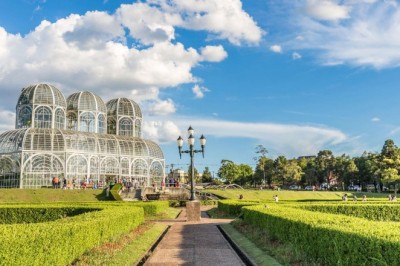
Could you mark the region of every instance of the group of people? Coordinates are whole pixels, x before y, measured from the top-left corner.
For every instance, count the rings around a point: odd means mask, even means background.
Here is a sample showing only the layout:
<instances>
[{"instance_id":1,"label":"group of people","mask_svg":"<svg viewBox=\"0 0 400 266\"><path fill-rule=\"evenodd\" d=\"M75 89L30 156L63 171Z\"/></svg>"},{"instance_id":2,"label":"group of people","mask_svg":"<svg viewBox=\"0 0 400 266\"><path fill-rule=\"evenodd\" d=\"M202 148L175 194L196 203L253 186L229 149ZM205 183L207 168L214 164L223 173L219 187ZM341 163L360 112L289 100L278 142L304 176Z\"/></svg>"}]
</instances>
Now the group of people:
<instances>
[{"instance_id":1,"label":"group of people","mask_svg":"<svg viewBox=\"0 0 400 266\"><path fill-rule=\"evenodd\" d=\"M347 193L342 196L342 201L348 201L348 197ZM364 194L362 197L362 201L367 201L367 196ZM353 201L357 201L358 199L356 195L353 195Z\"/></svg>"},{"instance_id":2,"label":"group of people","mask_svg":"<svg viewBox=\"0 0 400 266\"><path fill-rule=\"evenodd\" d=\"M397 197L394 195L389 194L388 196L388 200L391 201L397 201Z\"/></svg>"}]
</instances>

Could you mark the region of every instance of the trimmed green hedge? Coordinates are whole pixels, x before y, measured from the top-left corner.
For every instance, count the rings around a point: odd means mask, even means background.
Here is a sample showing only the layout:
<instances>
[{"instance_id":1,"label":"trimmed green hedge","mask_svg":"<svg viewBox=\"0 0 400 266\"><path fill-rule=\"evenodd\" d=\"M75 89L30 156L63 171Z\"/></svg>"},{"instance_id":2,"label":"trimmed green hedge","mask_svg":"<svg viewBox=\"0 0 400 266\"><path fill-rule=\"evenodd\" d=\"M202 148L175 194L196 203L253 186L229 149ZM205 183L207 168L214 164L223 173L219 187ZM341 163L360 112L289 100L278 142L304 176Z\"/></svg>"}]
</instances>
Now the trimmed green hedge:
<instances>
[{"instance_id":1,"label":"trimmed green hedge","mask_svg":"<svg viewBox=\"0 0 400 266\"><path fill-rule=\"evenodd\" d=\"M143 202L137 201L132 203L135 206L142 207L144 210L145 215L153 215L158 214L168 209L169 207L169 202L167 201L159 201Z\"/></svg>"},{"instance_id":2,"label":"trimmed green hedge","mask_svg":"<svg viewBox=\"0 0 400 266\"><path fill-rule=\"evenodd\" d=\"M318 204L314 205L305 205L303 206L299 205L298 207L306 210L337 214L341 214L351 216L363 218L376 221L400 221L400 206L391 204Z\"/></svg>"},{"instance_id":3,"label":"trimmed green hedge","mask_svg":"<svg viewBox=\"0 0 400 266\"><path fill-rule=\"evenodd\" d=\"M122 204L119 206L101 206L97 205L93 205L92 211L76 216L45 223L27 224L6 224L0 225L0 264L5 265L67 265L73 262L74 259L95 246L102 244L135 228L144 221L144 213L143 208L139 208L132 205ZM46 205L44 203L42 207L54 208L54 205Z\"/></svg>"},{"instance_id":4,"label":"trimmed green hedge","mask_svg":"<svg viewBox=\"0 0 400 266\"><path fill-rule=\"evenodd\" d=\"M73 216L82 214L88 212L101 210L99 209L80 207L54 207L49 208L37 207L21 207L13 206L15 207L0 208L0 224L6 224L29 223L37 223L53 221L59 219Z\"/></svg>"},{"instance_id":5,"label":"trimmed green hedge","mask_svg":"<svg viewBox=\"0 0 400 266\"><path fill-rule=\"evenodd\" d=\"M255 204L260 204L260 202L252 201L232 200L222 200L218 202L218 209L228 214L236 216L241 214L241 211L242 207L246 206L257 205Z\"/></svg>"},{"instance_id":6,"label":"trimmed green hedge","mask_svg":"<svg viewBox=\"0 0 400 266\"><path fill-rule=\"evenodd\" d=\"M112 187L110 191L110 194L113 199L117 201L123 201L123 200L119 194L119 192L122 188L122 184L121 183L117 183L113 186Z\"/></svg>"},{"instance_id":7,"label":"trimmed green hedge","mask_svg":"<svg viewBox=\"0 0 400 266\"><path fill-rule=\"evenodd\" d=\"M272 204L267 206L262 205L243 207L244 220L267 231L269 235L281 241L292 243L295 247L304 252L318 263L325 265L400 265L400 225L399 223L391 222L378 222L360 218L343 215L338 215L327 213L314 212L297 208L293 208L288 205L276 205Z\"/></svg>"}]
</instances>

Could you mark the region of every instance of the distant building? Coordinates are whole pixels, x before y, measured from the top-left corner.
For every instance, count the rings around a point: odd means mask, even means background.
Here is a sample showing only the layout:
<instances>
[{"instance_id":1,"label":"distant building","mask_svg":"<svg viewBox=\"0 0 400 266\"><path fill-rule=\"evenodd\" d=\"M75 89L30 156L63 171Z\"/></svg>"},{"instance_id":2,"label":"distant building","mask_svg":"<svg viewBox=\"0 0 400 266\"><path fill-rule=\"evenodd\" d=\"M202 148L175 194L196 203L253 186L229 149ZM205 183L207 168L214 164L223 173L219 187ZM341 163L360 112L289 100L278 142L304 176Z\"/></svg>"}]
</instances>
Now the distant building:
<instances>
[{"instance_id":1,"label":"distant building","mask_svg":"<svg viewBox=\"0 0 400 266\"><path fill-rule=\"evenodd\" d=\"M103 184L110 180L130 180L146 187L154 182L160 183L164 175L165 162L163 152L155 142L141 138L142 114L139 105L130 99L122 98L112 99L105 104L100 97L90 92L78 92L71 95L66 100L63 94L54 86L47 84L36 84L22 89L21 93L16 106L16 118L15 129L0 134L0 188L38 188L51 186L53 177L57 176L61 180L66 179L69 184L73 182L78 186L83 183Z\"/></svg>"},{"instance_id":2,"label":"distant building","mask_svg":"<svg viewBox=\"0 0 400 266\"><path fill-rule=\"evenodd\" d=\"M175 183L177 181L179 181L180 184L189 184L190 182L188 173L181 169L174 169L174 170L170 172L167 176L166 181L167 185ZM196 177L196 180L201 180L202 174L203 173L198 173ZM174 180L173 182L171 181Z\"/></svg>"}]
</instances>

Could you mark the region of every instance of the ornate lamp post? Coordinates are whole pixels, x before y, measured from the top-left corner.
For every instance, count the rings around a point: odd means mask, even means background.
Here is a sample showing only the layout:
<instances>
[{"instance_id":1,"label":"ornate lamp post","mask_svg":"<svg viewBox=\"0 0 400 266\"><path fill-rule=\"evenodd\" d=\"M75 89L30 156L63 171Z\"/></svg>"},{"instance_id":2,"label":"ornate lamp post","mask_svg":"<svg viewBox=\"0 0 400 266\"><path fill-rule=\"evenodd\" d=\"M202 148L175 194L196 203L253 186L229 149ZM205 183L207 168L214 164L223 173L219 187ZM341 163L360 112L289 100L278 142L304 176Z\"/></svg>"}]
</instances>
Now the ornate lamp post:
<instances>
[{"instance_id":1,"label":"ornate lamp post","mask_svg":"<svg viewBox=\"0 0 400 266\"><path fill-rule=\"evenodd\" d=\"M190 126L188 129L188 136L189 134L188 140L189 150L182 150L183 142L183 140L181 136L177 139L177 143L180 157L181 159L182 153L189 153L191 160L190 166L191 168L191 192L190 201L194 201L195 199L195 194L194 173L194 155L195 153L199 153L201 152L204 159L204 150L206 142L206 138L202 135L201 134L200 140L201 150L195 150L194 147L195 140L194 135L194 129Z\"/></svg>"}]
</instances>

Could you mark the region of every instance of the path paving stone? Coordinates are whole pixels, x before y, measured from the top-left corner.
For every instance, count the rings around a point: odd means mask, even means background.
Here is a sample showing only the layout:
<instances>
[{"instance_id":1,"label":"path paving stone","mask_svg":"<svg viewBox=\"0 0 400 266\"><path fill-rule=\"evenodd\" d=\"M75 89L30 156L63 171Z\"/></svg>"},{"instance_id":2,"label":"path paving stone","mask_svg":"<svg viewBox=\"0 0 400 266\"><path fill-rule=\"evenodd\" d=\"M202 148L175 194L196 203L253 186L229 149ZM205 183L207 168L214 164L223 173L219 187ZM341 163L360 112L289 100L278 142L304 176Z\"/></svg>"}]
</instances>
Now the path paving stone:
<instances>
[{"instance_id":1,"label":"path paving stone","mask_svg":"<svg viewBox=\"0 0 400 266\"><path fill-rule=\"evenodd\" d=\"M200 221L196 222L186 222L186 212L184 208L182 212L175 222L168 222L171 226L167 233L158 245L151 256L146 260L145 266L157 266L161 265L166 266L189 265L202 266L212 266L216 265L227 266L245 265L223 236L216 225L232 222L230 219L210 219L202 210L202 217Z\"/></svg>"}]
</instances>

